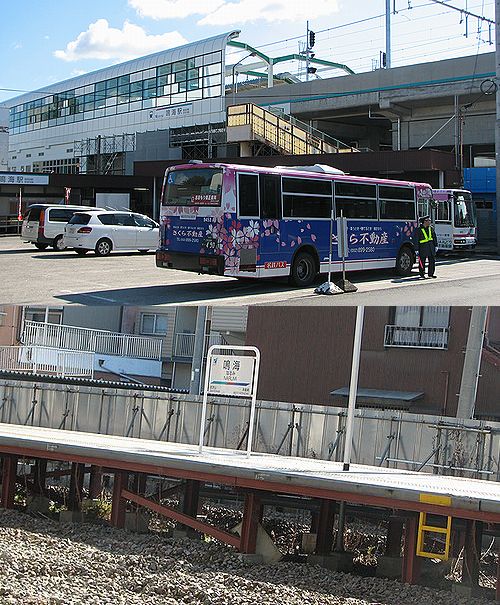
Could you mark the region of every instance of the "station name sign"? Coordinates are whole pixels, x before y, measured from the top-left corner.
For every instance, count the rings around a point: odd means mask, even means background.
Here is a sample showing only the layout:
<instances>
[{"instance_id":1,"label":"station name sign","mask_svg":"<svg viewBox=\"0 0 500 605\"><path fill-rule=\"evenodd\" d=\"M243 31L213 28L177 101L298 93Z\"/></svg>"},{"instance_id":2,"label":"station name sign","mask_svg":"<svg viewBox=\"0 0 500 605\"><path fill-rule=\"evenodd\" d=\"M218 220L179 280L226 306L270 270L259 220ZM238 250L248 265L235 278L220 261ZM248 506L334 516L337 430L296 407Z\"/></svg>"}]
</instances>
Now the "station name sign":
<instances>
[{"instance_id":1,"label":"station name sign","mask_svg":"<svg viewBox=\"0 0 500 605\"><path fill-rule=\"evenodd\" d=\"M248 397L252 395L252 391L255 363L255 357L247 356L225 355L212 355L211 358L208 390L209 394L218 395L245 396Z\"/></svg>"},{"instance_id":2,"label":"station name sign","mask_svg":"<svg viewBox=\"0 0 500 605\"><path fill-rule=\"evenodd\" d=\"M30 174L10 173L6 173L0 172L0 185L49 185L49 175L34 175Z\"/></svg>"}]
</instances>

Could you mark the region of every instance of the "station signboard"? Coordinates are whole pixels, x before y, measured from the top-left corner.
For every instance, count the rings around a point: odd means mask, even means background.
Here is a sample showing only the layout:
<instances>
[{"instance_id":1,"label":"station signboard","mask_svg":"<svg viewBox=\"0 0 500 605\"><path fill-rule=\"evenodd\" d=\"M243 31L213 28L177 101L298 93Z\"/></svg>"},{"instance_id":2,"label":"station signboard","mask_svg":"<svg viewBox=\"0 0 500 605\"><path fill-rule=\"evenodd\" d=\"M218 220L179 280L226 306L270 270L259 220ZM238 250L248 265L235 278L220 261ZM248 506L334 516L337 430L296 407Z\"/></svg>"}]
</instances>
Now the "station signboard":
<instances>
[{"instance_id":1,"label":"station signboard","mask_svg":"<svg viewBox=\"0 0 500 605\"><path fill-rule=\"evenodd\" d=\"M256 357L252 356L222 355L211 355L210 364L208 392L213 395L222 395L249 397L252 395L252 390Z\"/></svg>"}]
</instances>

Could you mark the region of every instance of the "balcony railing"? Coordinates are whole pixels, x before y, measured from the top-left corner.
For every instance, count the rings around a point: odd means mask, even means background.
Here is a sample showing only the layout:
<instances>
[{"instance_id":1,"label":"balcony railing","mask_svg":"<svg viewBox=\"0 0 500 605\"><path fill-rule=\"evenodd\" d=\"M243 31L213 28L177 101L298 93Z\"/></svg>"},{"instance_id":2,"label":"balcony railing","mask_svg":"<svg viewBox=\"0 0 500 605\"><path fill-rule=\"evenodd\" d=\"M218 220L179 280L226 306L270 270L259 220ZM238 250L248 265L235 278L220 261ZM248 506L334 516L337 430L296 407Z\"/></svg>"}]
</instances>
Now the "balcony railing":
<instances>
[{"instance_id":1,"label":"balcony railing","mask_svg":"<svg viewBox=\"0 0 500 605\"><path fill-rule=\"evenodd\" d=\"M446 350L448 346L448 341L449 329L436 327L410 327L390 325L385 325L385 339L384 343L386 347L402 347L436 349Z\"/></svg>"},{"instance_id":2,"label":"balcony railing","mask_svg":"<svg viewBox=\"0 0 500 605\"><path fill-rule=\"evenodd\" d=\"M23 371L35 374L53 374L59 377L88 377L93 378L94 372L94 352L62 350L39 346L10 346L8 347L0 347L0 369L8 371Z\"/></svg>"},{"instance_id":3,"label":"balcony railing","mask_svg":"<svg viewBox=\"0 0 500 605\"><path fill-rule=\"evenodd\" d=\"M143 336L138 336L107 331L55 324L37 322L26 320L21 340L24 345L35 345L75 351L88 351L105 355L135 358L161 360L162 339Z\"/></svg>"},{"instance_id":4,"label":"balcony railing","mask_svg":"<svg viewBox=\"0 0 500 605\"><path fill-rule=\"evenodd\" d=\"M175 336L173 352L173 356L179 358L192 358L194 354L195 338L195 333L177 333ZM205 342L204 356L206 356L209 346L217 344L223 344L223 339L221 333L213 333L205 336Z\"/></svg>"}]
</instances>

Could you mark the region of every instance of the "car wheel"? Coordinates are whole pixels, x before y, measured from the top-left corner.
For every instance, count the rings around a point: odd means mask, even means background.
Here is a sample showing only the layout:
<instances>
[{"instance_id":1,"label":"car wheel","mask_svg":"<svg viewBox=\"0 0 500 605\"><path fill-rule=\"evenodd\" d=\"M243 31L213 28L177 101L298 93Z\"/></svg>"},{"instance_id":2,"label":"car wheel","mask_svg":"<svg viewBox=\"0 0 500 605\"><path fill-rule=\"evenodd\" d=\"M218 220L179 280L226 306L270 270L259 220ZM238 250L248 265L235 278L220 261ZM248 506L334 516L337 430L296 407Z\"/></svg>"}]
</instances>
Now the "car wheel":
<instances>
[{"instance_id":1,"label":"car wheel","mask_svg":"<svg viewBox=\"0 0 500 605\"><path fill-rule=\"evenodd\" d=\"M87 254L88 250L84 249L75 249L76 254L80 256L83 256Z\"/></svg>"},{"instance_id":2,"label":"car wheel","mask_svg":"<svg viewBox=\"0 0 500 605\"><path fill-rule=\"evenodd\" d=\"M102 238L104 239L99 240L96 245L95 250L96 255L104 257L109 255L112 249L112 242L108 239Z\"/></svg>"},{"instance_id":3,"label":"car wheel","mask_svg":"<svg viewBox=\"0 0 500 605\"><path fill-rule=\"evenodd\" d=\"M59 252L62 251L66 249L66 245L64 244L64 240L62 235L58 235L53 241L52 246L54 250Z\"/></svg>"},{"instance_id":4,"label":"car wheel","mask_svg":"<svg viewBox=\"0 0 500 605\"><path fill-rule=\"evenodd\" d=\"M43 250L47 249L48 245L49 244L39 243L34 243L35 247L39 250Z\"/></svg>"},{"instance_id":5,"label":"car wheel","mask_svg":"<svg viewBox=\"0 0 500 605\"><path fill-rule=\"evenodd\" d=\"M403 276L407 276L411 275L412 270L414 262L414 258L411 249L407 246L403 246L399 252L396 260L396 264L395 268L398 275Z\"/></svg>"},{"instance_id":6,"label":"car wheel","mask_svg":"<svg viewBox=\"0 0 500 605\"><path fill-rule=\"evenodd\" d=\"M295 286L302 287L306 287L312 284L317 274L316 265L314 258L309 252L299 252L296 256L293 262L290 275L290 283Z\"/></svg>"}]
</instances>

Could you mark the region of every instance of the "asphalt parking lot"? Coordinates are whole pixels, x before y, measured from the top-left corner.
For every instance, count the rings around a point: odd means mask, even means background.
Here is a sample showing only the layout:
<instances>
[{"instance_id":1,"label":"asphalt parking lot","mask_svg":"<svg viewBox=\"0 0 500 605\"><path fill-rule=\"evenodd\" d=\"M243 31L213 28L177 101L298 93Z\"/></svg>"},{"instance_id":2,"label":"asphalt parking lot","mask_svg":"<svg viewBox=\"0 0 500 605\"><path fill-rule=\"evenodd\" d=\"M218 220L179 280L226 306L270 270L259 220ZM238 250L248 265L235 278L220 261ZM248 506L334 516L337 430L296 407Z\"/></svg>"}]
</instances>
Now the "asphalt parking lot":
<instances>
[{"instance_id":1,"label":"asphalt parking lot","mask_svg":"<svg viewBox=\"0 0 500 605\"><path fill-rule=\"evenodd\" d=\"M497 304L500 299L500 257L479 255L463 256L451 255L439 258L437 265L438 279L421 281L415 268L412 276L405 278L397 277L390 269L353 273L347 276L358 288L357 293L328 296L314 294L313 288L299 289L289 286L286 279L254 280L238 280L156 268L154 254L126 253L112 253L109 257L99 258L92 254L81 257L70 251L57 253L51 250L41 251L15 237L0 237L1 304L84 305L111 305L221 304L340 305L370 304L375 305L436 305ZM325 280L320 277L317 284Z\"/></svg>"}]
</instances>

